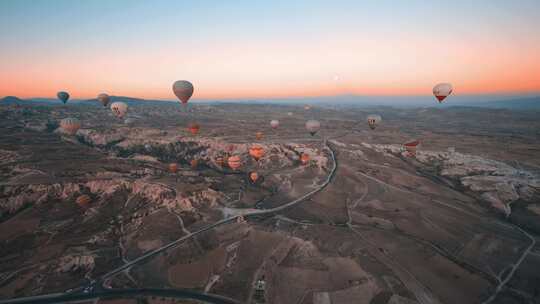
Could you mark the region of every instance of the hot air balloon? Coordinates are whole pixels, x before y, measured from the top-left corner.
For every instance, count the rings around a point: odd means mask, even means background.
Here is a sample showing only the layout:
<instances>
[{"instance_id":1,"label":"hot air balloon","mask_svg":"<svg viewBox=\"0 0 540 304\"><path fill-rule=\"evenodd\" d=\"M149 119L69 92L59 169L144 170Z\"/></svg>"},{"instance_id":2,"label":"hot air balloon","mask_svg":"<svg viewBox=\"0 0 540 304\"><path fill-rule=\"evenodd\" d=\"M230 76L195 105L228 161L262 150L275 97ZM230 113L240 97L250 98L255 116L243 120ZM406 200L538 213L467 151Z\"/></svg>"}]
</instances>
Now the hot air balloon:
<instances>
[{"instance_id":1,"label":"hot air balloon","mask_svg":"<svg viewBox=\"0 0 540 304\"><path fill-rule=\"evenodd\" d=\"M110 101L110 96L108 94L102 93L97 96L97 100L105 107L107 106Z\"/></svg>"},{"instance_id":2,"label":"hot air balloon","mask_svg":"<svg viewBox=\"0 0 540 304\"><path fill-rule=\"evenodd\" d=\"M367 120L369 127L373 130L374 130L382 119L380 115L372 114L370 115L368 115Z\"/></svg>"},{"instance_id":3,"label":"hot air balloon","mask_svg":"<svg viewBox=\"0 0 540 304\"><path fill-rule=\"evenodd\" d=\"M82 195L77 197L76 201L77 205L78 205L83 208L88 207L89 203L90 205L91 199L89 195L84 194Z\"/></svg>"},{"instance_id":4,"label":"hot air balloon","mask_svg":"<svg viewBox=\"0 0 540 304\"><path fill-rule=\"evenodd\" d=\"M452 93L453 89L452 85L449 83L439 83L433 87L433 93L439 102L440 103L448 96Z\"/></svg>"},{"instance_id":5,"label":"hot air balloon","mask_svg":"<svg viewBox=\"0 0 540 304\"><path fill-rule=\"evenodd\" d=\"M218 166L223 167L225 164L224 158L222 156L218 156L217 158L216 156L215 162Z\"/></svg>"},{"instance_id":6,"label":"hot air balloon","mask_svg":"<svg viewBox=\"0 0 540 304\"><path fill-rule=\"evenodd\" d=\"M407 152L408 156L415 156L416 154L417 148L420 143L420 141L418 140L413 140L415 141L410 141L403 144L404 147Z\"/></svg>"},{"instance_id":7,"label":"hot air balloon","mask_svg":"<svg viewBox=\"0 0 540 304\"><path fill-rule=\"evenodd\" d=\"M190 162L191 167L192 169L196 169L197 168L199 163L197 159L192 159Z\"/></svg>"},{"instance_id":8,"label":"hot air balloon","mask_svg":"<svg viewBox=\"0 0 540 304\"><path fill-rule=\"evenodd\" d=\"M68 93L64 91L61 91L57 93L57 96L60 101L62 101L63 104L66 104L70 96L69 93Z\"/></svg>"},{"instance_id":9,"label":"hot air balloon","mask_svg":"<svg viewBox=\"0 0 540 304\"><path fill-rule=\"evenodd\" d=\"M178 167L177 163L170 163L168 166L168 168L169 172L174 174L175 173L178 171Z\"/></svg>"},{"instance_id":10,"label":"hot air balloon","mask_svg":"<svg viewBox=\"0 0 540 304\"><path fill-rule=\"evenodd\" d=\"M256 183L259 178L259 174L256 172L250 172L249 175L249 177L252 183Z\"/></svg>"},{"instance_id":11,"label":"hot air balloon","mask_svg":"<svg viewBox=\"0 0 540 304\"><path fill-rule=\"evenodd\" d=\"M63 130L68 134L71 135L75 135L80 128L81 126L81 122L76 118L66 118L61 120L60 125Z\"/></svg>"},{"instance_id":12,"label":"hot air balloon","mask_svg":"<svg viewBox=\"0 0 540 304\"><path fill-rule=\"evenodd\" d=\"M231 156L230 156L227 161L228 165L231 169L236 170L241 167L241 160L239 156L235 155Z\"/></svg>"},{"instance_id":13,"label":"hot air balloon","mask_svg":"<svg viewBox=\"0 0 540 304\"><path fill-rule=\"evenodd\" d=\"M263 137L264 136L262 132L256 132L255 136L257 140L261 140Z\"/></svg>"},{"instance_id":14,"label":"hot air balloon","mask_svg":"<svg viewBox=\"0 0 540 304\"><path fill-rule=\"evenodd\" d=\"M278 128L279 124L279 121L277 120L271 120L270 122L270 126L274 129Z\"/></svg>"},{"instance_id":15,"label":"hot air balloon","mask_svg":"<svg viewBox=\"0 0 540 304\"><path fill-rule=\"evenodd\" d=\"M309 105L304 105L304 108L306 111L311 109L311 106Z\"/></svg>"},{"instance_id":16,"label":"hot air balloon","mask_svg":"<svg viewBox=\"0 0 540 304\"><path fill-rule=\"evenodd\" d=\"M192 84L188 81L184 80L178 80L173 84L172 88L174 93L181 102L183 104L187 104L187 103L193 94L194 90L194 88Z\"/></svg>"},{"instance_id":17,"label":"hot air balloon","mask_svg":"<svg viewBox=\"0 0 540 304\"><path fill-rule=\"evenodd\" d=\"M193 135L197 135L198 134L200 129L200 125L196 123L190 123L188 126L188 128L189 132Z\"/></svg>"},{"instance_id":18,"label":"hot air balloon","mask_svg":"<svg viewBox=\"0 0 540 304\"><path fill-rule=\"evenodd\" d=\"M320 127L320 122L315 120L308 120L305 125L305 126L309 133L313 136L319 131Z\"/></svg>"},{"instance_id":19,"label":"hot air balloon","mask_svg":"<svg viewBox=\"0 0 540 304\"><path fill-rule=\"evenodd\" d=\"M288 116L292 116L294 114L292 112L288 112L287 114Z\"/></svg>"},{"instance_id":20,"label":"hot air balloon","mask_svg":"<svg viewBox=\"0 0 540 304\"><path fill-rule=\"evenodd\" d=\"M127 112L128 108L128 106L126 103L122 102L113 102L110 107L114 115L118 118L123 118Z\"/></svg>"},{"instance_id":21,"label":"hot air balloon","mask_svg":"<svg viewBox=\"0 0 540 304\"><path fill-rule=\"evenodd\" d=\"M265 152L263 147L259 145L254 145L249 148L249 154L257 161L264 156Z\"/></svg>"},{"instance_id":22,"label":"hot air balloon","mask_svg":"<svg viewBox=\"0 0 540 304\"><path fill-rule=\"evenodd\" d=\"M305 165L309 163L310 157L308 154L304 153L302 153L300 157L300 162L301 160L302 165Z\"/></svg>"}]
</instances>

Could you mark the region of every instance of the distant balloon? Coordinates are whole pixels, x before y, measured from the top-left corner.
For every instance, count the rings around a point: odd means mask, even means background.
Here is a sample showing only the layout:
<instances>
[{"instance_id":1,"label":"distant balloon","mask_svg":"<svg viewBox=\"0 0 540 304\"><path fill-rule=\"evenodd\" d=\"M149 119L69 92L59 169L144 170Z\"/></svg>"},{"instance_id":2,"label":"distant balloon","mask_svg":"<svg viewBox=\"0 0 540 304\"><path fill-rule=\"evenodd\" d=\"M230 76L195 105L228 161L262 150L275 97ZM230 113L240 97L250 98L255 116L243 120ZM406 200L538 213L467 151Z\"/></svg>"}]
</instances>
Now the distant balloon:
<instances>
[{"instance_id":1,"label":"distant balloon","mask_svg":"<svg viewBox=\"0 0 540 304\"><path fill-rule=\"evenodd\" d=\"M440 103L448 96L452 93L453 89L452 85L449 83L439 83L433 87L433 93L439 102Z\"/></svg>"},{"instance_id":2,"label":"distant balloon","mask_svg":"<svg viewBox=\"0 0 540 304\"><path fill-rule=\"evenodd\" d=\"M375 129L382 119L380 115L372 114L370 115L368 115L367 120L369 126L372 130Z\"/></svg>"},{"instance_id":3,"label":"distant balloon","mask_svg":"<svg viewBox=\"0 0 540 304\"><path fill-rule=\"evenodd\" d=\"M169 172L174 174L175 173L178 171L178 167L177 163L170 163L168 166L168 168Z\"/></svg>"},{"instance_id":4,"label":"distant balloon","mask_svg":"<svg viewBox=\"0 0 540 304\"><path fill-rule=\"evenodd\" d=\"M271 120L270 122L270 126L274 129L278 128L279 124L279 121L277 120Z\"/></svg>"},{"instance_id":5,"label":"distant balloon","mask_svg":"<svg viewBox=\"0 0 540 304\"><path fill-rule=\"evenodd\" d=\"M249 148L249 154L257 161L264 156L265 152L263 147L259 145L253 145L253 146Z\"/></svg>"},{"instance_id":6,"label":"distant balloon","mask_svg":"<svg viewBox=\"0 0 540 304\"><path fill-rule=\"evenodd\" d=\"M111 107L110 107L114 115L118 118L123 118L127 112L128 108L128 106L126 103L122 102L115 102L111 104Z\"/></svg>"},{"instance_id":7,"label":"distant balloon","mask_svg":"<svg viewBox=\"0 0 540 304\"><path fill-rule=\"evenodd\" d=\"M91 199L89 195L84 194L82 195L77 197L76 202L81 208L89 207L87 206L91 203Z\"/></svg>"},{"instance_id":8,"label":"distant balloon","mask_svg":"<svg viewBox=\"0 0 540 304\"><path fill-rule=\"evenodd\" d=\"M223 167L225 164L224 158L222 156L218 156L217 158L216 156L215 162L218 166Z\"/></svg>"},{"instance_id":9,"label":"distant balloon","mask_svg":"<svg viewBox=\"0 0 540 304\"><path fill-rule=\"evenodd\" d=\"M311 106L309 105L304 105L304 108L306 111L311 109Z\"/></svg>"},{"instance_id":10,"label":"distant balloon","mask_svg":"<svg viewBox=\"0 0 540 304\"><path fill-rule=\"evenodd\" d=\"M110 101L110 96L108 94L102 93L97 96L97 100L105 107L107 106Z\"/></svg>"},{"instance_id":11,"label":"distant balloon","mask_svg":"<svg viewBox=\"0 0 540 304\"><path fill-rule=\"evenodd\" d=\"M187 104L187 103L192 96L194 91L194 87L193 86L189 81L183 80L179 80L174 83L172 88L174 93L181 102L183 104Z\"/></svg>"},{"instance_id":12,"label":"distant balloon","mask_svg":"<svg viewBox=\"0 0 540 304\"><path fill-rule=\"evenodd\" d=\"M71 135L75 135L80 128L81 126L81 122L76 118L66 118L61 120L60 125L63 130L68 134Z\"/></svg>"},{"instance_id":13,"label":"distant balloon","mask_svg":"<svg viewBox=\"0 0 540 304\"><path fill-rule=\"evenodd\" d=\"M200 125L196 123L191 123L188 125L188 129L192 135L196 135L198 134L200 129Z\"/></svg>"},{"instance_id":14,"label":"distant balloon","mask_svg":"<svg viewBox=\"0 0 540 304\"><path fill-rule=\"evenodd\" d=\"M261 132L256 132L255 136L257 140L261 140L264 136L265 135Z\"/></svg>"},{"instance_id":15,"label":"distant balloon","mask_svg":"<svg viewBox=\"0 0 540 304\"><path fill-rule=\"evenodd\" d=\"M305 126L309 133L313 136L319 131L320 127L320 122L316 120L308 120L305 125Z\"/></svg>"},{"instance_id":16,"label":"distant balloon","mask_svg":"<svg viewBox=\"0 0 540 304\"><path fill-rule=\"evenodd\" d=\"M256 172L251 172L249 175L251 181L254 183L259 179L259 174Z\"/></svg>"},{"instance_id":17,"label":"distant balloon","mask_svg":"<svg viewBox=\"0 0 540 304\"><path fill-rule=\"evenodd\" d=\"M235 155L228 157L228 165L231 169L236 170L241 167L241 160L239 156Z\"/></svg>"},{"instance_id":18,"label":"distant balloon","mask_svg":"<svg viewBox=\"0 0 540 304\"><path fill-rule=\"evenodd\" d=\"M292 116L294 114L292 112L288 112L287 114L288 116Z\"/></svg>"},{"instance_id":19,"label":"distant balloon","mask_svg":"<svg viewBox=\"0 0 540 304\"><path fill-rule=\"evenodd\" d=\"M418 145L419 147L420 141L418 140L413 140L415 141L410 141L403 144L405 145L403 145L409 156L415 156L417 151Z\"/></svg>"},{"instance_id":20,"label":"distant balloon","mask_svg":"<svg viewBox=\"0 0 540 304\"><path fill-rule=\"evenodd\" d=\"M63 104L66 104L69 99L70 96L69 93L68 93L64 91L61 91L57 93L57 96L60 101L62 101Z\"/></svg>"},{"instance_id":21,"label":"distant balloon","mask_svg":"<svg viewBox=\"0 0 540 304\"><path fill-rule=\"evenodd\" d=\"M305 165L309 163L310 157L308 154L304 153L302 153L300 157L300 160L303 165Z\"/></svg>"}]
</instances>

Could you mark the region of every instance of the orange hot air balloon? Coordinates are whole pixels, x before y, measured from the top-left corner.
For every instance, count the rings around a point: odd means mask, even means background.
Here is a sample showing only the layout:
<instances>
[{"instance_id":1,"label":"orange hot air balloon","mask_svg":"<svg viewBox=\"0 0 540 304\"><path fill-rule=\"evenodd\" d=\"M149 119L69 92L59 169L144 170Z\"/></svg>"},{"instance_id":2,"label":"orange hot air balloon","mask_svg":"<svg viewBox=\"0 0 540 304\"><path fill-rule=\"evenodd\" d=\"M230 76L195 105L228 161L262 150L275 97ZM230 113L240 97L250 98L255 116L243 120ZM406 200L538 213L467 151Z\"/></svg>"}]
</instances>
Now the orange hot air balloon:
<instances>
[{"instance_id":1,"label":"orange hot air balloon","mask_svg":"<svg viewBox=\"0 0 540 304\"><path fill-rule=\"evenodd\" d=\"M302 153L300 157L300 160L303 165L305 165L309 163L310 157L308 154L304 153Z\"/></svg>"},{"instance_id":2,"label":"orange hot air balloon","mask_svg":"<svg viewBox=\"0 0 540 304\"><path fill-rule=\"evenodd\" d=\"M263 147L258 145L253 145L253 146L249 148L249 154L257 161L264 156L265 152Z\"/></svg>"},{"instance_id":3,"label":"orange hot air balloon","mask_svg":"<svg viewBox=\"0 0 540 304\"><path fill-rule=\"evenodd\" d=\"M194 87L193 86L189 81L183 80L178 80L173 84L172 88L174 93L181 102L183 104L187 104L187 103L192 96L194 91Z\"/></svg>"},{"instance_id":4,"label":"orange hot air balloon","mask_svg":"<svg viewBox=\"0 0 540 304\"><path fill-rule=\"evenodd\" d=\"M260 175L256 172L251 172L249 175L250 178L253 183L254 183L258 180L259 176Z\"/></svg>"},{"instance_id":5,"label":"orange hot air balloon","mask_svg":"<svg viewBox=\"0 0 540 304\"><path fill-rule=\"evenodd\" d=\"M239 156L235 155L228 157L228 165L231 169L236 170L241 167L241 160Z\"/></svg>"},{"instance_id":6,"label":"orange hot air balloon","mask_svg":"<svg viewBox=\"0 0 540 304\"><path fill-rule=\"evenodd\" d=\"M85 194L78 197L77 196L76 202L79 206L85 208L83 207L88 207L89 203L90 205L91 200L90 196L89 196Z\"/></svg>"},{"instance_id":7,"label":"orange hot air balloon","mask_svg":"<svg viewBox=\"0 0 540 304\"><path fill-rule=\"evenodd\" d=\"M192 159L190 162L191 167L192 169L196 169L197 168L199 163L197 159Z\"/></svg>"},{"instance_id":8,"label":"orange hot air balloon","mask_svg":"<svg viewBox=\"0 0 540 304\"><path fill-rule=\"evenodd\" d=\"M420 143L420 141L419 140L415 140L406 143L403 145L409 156L415 156L416 154L417 148Z\"/></svg>"},{"instance_id":9,"label":"orange hot air balloon","mask_svg":"<svg viewBox=\"0 0 540 304\"><path fill-rule=\"evenodd\" d=\"M61 120L60 125L60 126L67 134L71 135L75 135L80 128L81 126L81 121L76 118L66 118Z\"/></svg>"},{"instance_id":10,"label":"orange hot air balloon","mask_svg":"<svg viewBox=\"0 0 540 304\"><path fill-rule=\"evenodd\" d=\"M177 163L170 163L168 166L168 168L169 172L174 174L175 173L178 171L178 167Z\"/></svg>"},{"instance_id":11,"label":"orange hot air balloon","mask_svg":"<svg viewBox=\"0 0 540 304\"><path fill-rule=\"evenodd\" d=\"M191 123L190 125L189 123L188 129L191 133L193 135L197 135L199 132L200 128L199 124L195 123Z\"/></svg>"},{"instance_id":12,"label":"orange hot air balloon","mask_svg":"<svg viewBox=\"0 0 540 304\"><path fill-rule=\"evenodd\" d=\"M263 133L261 132L256 132L256 133L255 135L257 140L261 140L263 137Z\"/></svg>"},{"instance_id":13,"label":"orange hot air balloon","mask_svg":"<svg viewBox=\"0 0 540 304\"><path fill-rule=\"evenodd\" d=\"M437 99L439 103L443 103L441 102L452 93L453 89L452 85L449 83L439 83L433 87L433 93L434 95Z\"/></svg>"}]
</instances>

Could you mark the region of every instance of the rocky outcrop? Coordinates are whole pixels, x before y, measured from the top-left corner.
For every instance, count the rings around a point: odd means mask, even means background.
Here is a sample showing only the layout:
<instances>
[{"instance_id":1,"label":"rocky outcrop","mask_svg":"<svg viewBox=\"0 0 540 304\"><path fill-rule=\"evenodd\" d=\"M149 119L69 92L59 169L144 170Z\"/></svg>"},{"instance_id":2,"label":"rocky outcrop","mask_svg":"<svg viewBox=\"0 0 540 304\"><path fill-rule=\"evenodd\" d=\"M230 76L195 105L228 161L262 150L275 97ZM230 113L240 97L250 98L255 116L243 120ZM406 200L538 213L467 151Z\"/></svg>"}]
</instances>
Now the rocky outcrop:
<instances>
[{"instance_id":1,"label":"rocky outcrop","mask_svg":"<svg viewBox=\"0 0 540 304\"><path fill-rule=\"evenodd\" d=\"M81 271L86 272L84 273L90 272L94 269L95 265L95 261L94 256L90 255L86 255L68 255L64 256L60 259L56 270L61 273Z\"/></svg>"},{"instance_id":2,"label":"rocky outcrop","mask_svg":"<svg viewBox=\"0 0 540 304\"><path fill-rule=\"evenodd\" d=\"M533 173L517 169L505 163L494 160L486 159L478 156L454 152L450 150L446 152L428 151L417 151L416 160L421 164L438 168L441 176L459 181L461 185L478 194L481 199L487 202L493 207L508 217L511 213L511 204L519 200L522 201L532 203L540 199L540 177L534 175ZM389 153L395 155L400 155L402 151L401 145L376 145L364 144L364 146L375 150L382 153Z\"/></svg>"}]
</instances>

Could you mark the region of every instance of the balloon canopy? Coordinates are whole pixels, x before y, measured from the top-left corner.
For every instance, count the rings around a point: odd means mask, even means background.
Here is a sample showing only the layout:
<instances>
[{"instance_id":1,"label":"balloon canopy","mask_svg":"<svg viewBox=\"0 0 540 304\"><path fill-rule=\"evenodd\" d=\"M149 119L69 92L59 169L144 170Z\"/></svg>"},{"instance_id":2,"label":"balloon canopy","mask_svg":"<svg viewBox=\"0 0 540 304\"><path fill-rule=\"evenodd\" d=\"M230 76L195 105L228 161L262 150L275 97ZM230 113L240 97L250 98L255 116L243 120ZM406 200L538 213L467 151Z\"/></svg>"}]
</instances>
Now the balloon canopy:
<instances>
[{"instance_id":1,"label":"balloon canopy","mask_svg":"<svg viewBox=\"0 0 540 304\"><path fill-rule=\"evenodd\" d=\"M63 104L66 104L70 97L69 93L68 93L64 91L61 91L57 93L57 96L60 101L62 101Z\"/></svg>"},{"instance_id":2,"label":"balloon canopy","mask_svg":"<svg viewBox=\"0 0 540 304\"><path fill-rule=\"evenodd\" d=\"M114 115L118 118L123 118L127 112L128 108L128 106L126 103L122 102L115 102L111 104L111 107L110 107Z\"/></svg>"},{"instance_id":3,"label":"balloon canopy","mask_svg":"<svg viewBox=\"0 0 540 304\"><path fill-rule=\"evenodd\" d=\"M81 122L76 118L66 118L61 120L60 125L60 126L67 134L71 135L75 135L80 128L81 126Z\"/></svg>"},{"instance_id":4,"label":"balloon canopy","mask_svg":"<svg viewBox=\"0 0 540 304\"><path fill-rule=\"evenodd\" d=\"M452 93L453 89L452 85L449 83L439 83L433 87L433 93L439 102L440 104L447 97Z\"/></svg>"},{"instance_id":5,"label":"balloon canopy","mask_svg":"<svg viewBox=\"0 0 540 304\"><path fill-rule=\"evenodd\" d=\"M321 126L319 121L315 120L308 120L305 125L305 126L309 133L313 136L319 131L320 127Z\"/></svg>"},{"instance_id":6,"label":"balloon canopy","mask_svg":"<svg viewBox=\"0 0 540 304\"><path fill-rule=\"evenodd\" d=\"M372 130L375 129L382 119L380 115L372 114L370 115L368 115L367 120L369 126Z\"/></svg>"},{"instance_id":7,"label":"balloon canopy","mask_svg":"<svg viewBox=\"0 0 540 304\"><path fill-rule=\"evenodd\" d=\"M278 128L279 124L279 121L277 120L271 120L270 122L270 126L274 129Z\"/></svg>"},{"instance_id":8,"label":"balloon canopy","mask_svg":"<svg viewBox=\"0 0 540 304\"><path fill-rule=\"evenodd\" d=\"M178 80L173 84L172 88L174 93L180 101L183 104L187 104L187 103L192 96L194 91L194 88L191 82L184 80Z\"/></svg>"},{"instance_id":9,"label":"balloon canopy","mask_svg":"<svg viewBox=\"0 0 540 304\"><path fill-rule=\"evenodd\" d=\"M105 93L102 93L97 96L97 100L105 107L107 106L110 101L110 97L109 95Z\"/></svg>"}]
</instances>

